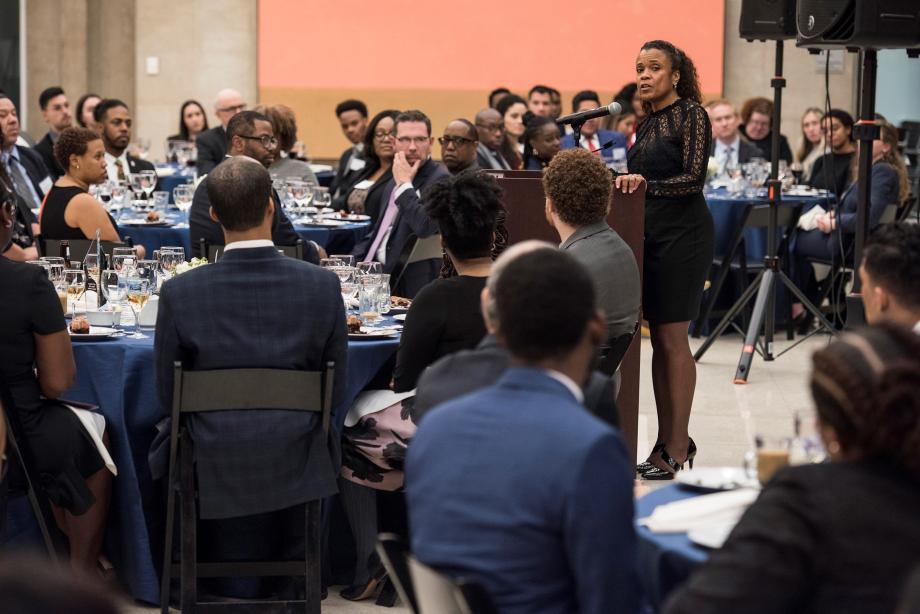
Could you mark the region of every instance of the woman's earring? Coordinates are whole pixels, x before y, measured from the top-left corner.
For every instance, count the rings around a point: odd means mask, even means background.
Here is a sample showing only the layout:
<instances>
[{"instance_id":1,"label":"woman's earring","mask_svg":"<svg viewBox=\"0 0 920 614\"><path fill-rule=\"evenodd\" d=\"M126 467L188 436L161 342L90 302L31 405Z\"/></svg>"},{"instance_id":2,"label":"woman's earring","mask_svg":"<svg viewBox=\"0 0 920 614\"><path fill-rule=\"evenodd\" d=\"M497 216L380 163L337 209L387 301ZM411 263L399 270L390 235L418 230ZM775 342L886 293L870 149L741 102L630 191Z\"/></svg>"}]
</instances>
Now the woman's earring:
<instances>
[{"instance_id":1,"label":"woman's earring","mask_svg":"<svg viewBox=\"0 0 920 614\"><path fill-rule=\"evenodd\" d=\"M81 168L79 167L81 166L77 165L74 167L78 170Z\"/></svg>"},{"instance_id":2,"label":"woman's earring","mask_svg":"<svg viewBox=\"0 0 920 614\"><path fill-rule=\"evenodd\" d=\"M827 447L828 452L833 456L837 455L841 452L841 447L838 441L835 440L828 442Z\"/></svg>"}]
</instances>

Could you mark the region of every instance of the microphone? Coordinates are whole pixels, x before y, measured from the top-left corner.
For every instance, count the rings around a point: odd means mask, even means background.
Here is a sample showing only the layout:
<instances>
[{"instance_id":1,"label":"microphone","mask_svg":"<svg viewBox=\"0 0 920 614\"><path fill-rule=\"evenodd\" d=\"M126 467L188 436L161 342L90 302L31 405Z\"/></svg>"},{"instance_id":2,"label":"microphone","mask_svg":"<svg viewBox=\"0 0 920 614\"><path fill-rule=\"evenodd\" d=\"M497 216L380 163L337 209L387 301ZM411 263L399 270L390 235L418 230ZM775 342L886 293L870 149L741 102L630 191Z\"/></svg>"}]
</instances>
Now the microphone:
<instances>
[{"instance_id":1,"label":"microphone","mask_svg":"<svg viewBox=\"0 0 920 614\"><path fill-rule=\"evenodd\" d=\"M618 114L622 112L622 105L617 102L613 102L606 106L579 112L564 116L557 119L556 123L560 125L571 124L581 124L588 120L601 117Z\"/></svg>"}]
</instances>

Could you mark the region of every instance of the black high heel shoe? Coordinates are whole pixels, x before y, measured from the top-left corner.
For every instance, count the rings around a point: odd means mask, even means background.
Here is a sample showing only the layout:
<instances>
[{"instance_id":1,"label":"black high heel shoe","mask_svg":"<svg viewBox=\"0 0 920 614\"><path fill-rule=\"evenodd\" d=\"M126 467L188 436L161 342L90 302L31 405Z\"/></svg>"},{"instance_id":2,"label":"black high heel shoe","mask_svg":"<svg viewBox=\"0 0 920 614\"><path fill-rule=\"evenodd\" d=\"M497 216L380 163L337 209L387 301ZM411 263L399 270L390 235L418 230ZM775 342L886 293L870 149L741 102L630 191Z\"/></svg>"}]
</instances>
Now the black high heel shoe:
<instances>
[{"instance_id":1,"label":"black high heel shoe","mask_svg":"<svg viewBox=\"0 0 920 614\"><path fill-rule=\"evenodd\" d=\"M655 466L648 460L641 463L636 466L636 471L638 474L642 474L648 471ZM650 454L650 457L660 452L660 450L664 448L664 442L657 442L653 447Z\"/></svg>"},{"instance_id":2,"label":"black high heel shoe","mask_svg":"<svg viewBox=\"0 0 920 614\"><path fill-rule=\"evenodd\" d=\"M385 568L377 557L371 570L370 578L365 584L354 584L345 588L340 591L340 596L345 599L351 601L360 601L368 599L378 594L387 582L388 576ZM376 554L371 557L376 557Z\"/></svg>"},{"instance_id":3,"label":"black high heel shoe","mask_svg":"<svg viewBox=\"0 0 920 614\"><path fill-rule=\"evenodd\" d=\"M647 471L641 474L642 480L653 480L658 481L669 480L673 480L677 472L683 469L686 463L692 470L694 459L697 453L697 448L691 437L688 449L688 454L685 463L679 463L669 454L665 447L662 447L660 454L661 458L671 470L662 469L654 465Z\"/></svg>"}]
</instances>

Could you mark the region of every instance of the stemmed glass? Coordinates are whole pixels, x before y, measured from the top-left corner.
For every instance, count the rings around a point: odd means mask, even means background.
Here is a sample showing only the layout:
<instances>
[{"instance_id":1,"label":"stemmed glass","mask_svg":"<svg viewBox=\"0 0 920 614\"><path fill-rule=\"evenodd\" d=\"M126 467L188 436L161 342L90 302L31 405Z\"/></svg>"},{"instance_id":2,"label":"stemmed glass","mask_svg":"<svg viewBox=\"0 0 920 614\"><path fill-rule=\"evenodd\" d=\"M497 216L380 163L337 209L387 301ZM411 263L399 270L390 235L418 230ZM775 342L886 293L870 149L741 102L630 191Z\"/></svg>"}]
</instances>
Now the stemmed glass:
<instances>
[{"instance_id":1,"label":"stemmed glass","mask_svg":"<svg viewBox=\"0 0 920 614\"><path fill-rule=\"evenodd\" d=\"M335 259L341 261L344 266L353 267L355 266L355 256L348 254L335 254L330 256L331 259Z\"/></svg>"},{"instance_id":2,"label":"stemmed glass","mask_svg":"<svg viewBox=\"0 0 920 614\"><path fill-rule=\"evenodd\" d=\"M357 265L358 270L364 275L375 274L381 274L383 269L382 267L382 263L378 262L368 261L360 262Z\"/></svg>"},{"instance_id":3,"label":"stemmed glass","mask_svg":"<svg viewBox=\"0 0 920 614\"><path fill-rule=\"evenodd\" d=\"M184 251L178 251L174 248L164 248L159 251L157 259L158 263L159 274L163 282L171 278L175 275L175 270L177 265L184 260ZM162 282L158 282L157 287L159 291Z\"/></svg>"},{"instance_id":4,"label":"stemmed glass","mask_svg":"<svg viewBox=\"0 0 920 614\"><path fill-rule=\"evenodd\" d=\"M125 283L128 304L134 316L134 333L127 338L138 339L150 338L140 332L139 315L149 299L151 291L150 281L143 277L133 275L126 278Z\"/></svg>"},{"instance_id":5,"label":"stemmed glass","mask_svg":"<svg viewBox=\"0 0 920 614\"><path fill-rule=\"evenodd\" d=\"M113 268L122 274L126 274L131 271L135 267L137 259L136 254L133 248L125 247L114 247L112 254L112 264Z\"/></svg>"},{"instance_id":6,"label":"stemmed glass","mask_svg":"<svg viewBox=\"0 0 920 614\"><path fill-rule=\"evenodd\" d=\"M184 185L180 185L174 188L173 193L175 205L183 214L187 214L191 207L194 193L193 186L186 184Z\"/></svg>"},{"instance_id":7,"label":"stemmed glass","mask_svg":"<svg viewBox=\"0 0 920 614\"><path fill-rule=\"evenodd\" d=\"M120 325L121 321L120 317L121 309L127 293L126 290L125 277L115 270L107 269L102 272L102 290L103 294L116 316L116 324ZM118 331L111 336L123 336L126 334L122 331Z\"/></svg>"},{"instance_id":8,"label":"stemmed glass","mask_svg":"<svg viewBox=\"0 0 920 614\"><path fill-rule=\"evenodd\" d=\"M125 184L121 182L112 182L110 189L111 200L110 201L110 210L113 214L117 214L120 210L124 208L124 204L127 188Z\"/></svg>"},{"instance_id":9,"label":"stemmed glass","mask_svg":"<svg viewBox=\"0 0 920 614\"><path fill-rule=\"evenodd\" d=\"M76 303L84 296L86 280L84 271L77 269L68 269L64 271L64 284L66 288L67 298L67 310L76 313Z\"/></svg>"},{"instance_id":10,"label":"stemmed glass","mask_svg":"<svg viewBox=\"0 0 920 614\"><path fill-rule=\"evenodd\" d=\"M297 181L288 181L287 183L292 197L296 205L295 211L301 216L306 215L306 209L311 203L313 196L313 192L305 182Z\"/></svg>"},{"instance_id":11,"label":"stemmed glass","mask_svg":"<svg viewBox=\"0 0 920 614\"><path fill-rule=\"evenodd\" d=\"M327 268L342 267L347 266L345 261L341 260L336 256L329 257L320 259L320 266L323 268Z\"/></svg>"},{"instance_id":12,"label":"stemmed glass","mask_svg":"<svg viewBox=\"0 0 920 614\"><path fill-rule=\"evenodd\" d=\"M141 176L141 186L149 202L152 194L156 187L157 181L157 176L155 171L149 170L144 170L139 173Z\"/></svg>"},{"instance_id":13,"label":"stemmed glass","mask_svg":"<svg viewBox=\"0 0 920 614\"><path fill-rule=\"evenodd\" d=\"M323 212L323 209L331 205L331 195L327 187L318 186L313 189L313 204L317 209L318 216L322 216Z\"/></svg>"}]
</instances>

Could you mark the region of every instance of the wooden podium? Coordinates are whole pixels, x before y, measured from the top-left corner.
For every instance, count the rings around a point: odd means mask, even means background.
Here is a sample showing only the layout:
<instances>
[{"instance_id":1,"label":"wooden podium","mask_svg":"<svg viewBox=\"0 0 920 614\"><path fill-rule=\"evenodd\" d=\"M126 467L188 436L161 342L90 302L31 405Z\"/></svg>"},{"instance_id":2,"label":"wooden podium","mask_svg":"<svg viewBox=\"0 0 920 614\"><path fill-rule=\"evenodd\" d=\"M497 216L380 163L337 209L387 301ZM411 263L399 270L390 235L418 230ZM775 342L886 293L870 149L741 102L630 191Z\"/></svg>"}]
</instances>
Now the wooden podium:
<instances>
[{"instance_id":1,"label":"wooden podium","mask_svg":"<svg viewBox=\"0 0 920 614\"><path fill-rule=\"evenodd\" d=\"M507 213L505 224L509 234L509 245L529 239L543 240L558 245L559 237L555 230L547 221L545 215L545 197L542 184L542 171L486 171L495 176L503 192L503 200ZM619 408L621 429L629 451L630 459L635 459L637 442L640 355L641 342L637 334L621 364L621 386L617 402ZM643 256L645 191L644 185L640 190L628 195L613 191L607 220L611 227L623 238L633 251L639 270L641 280Z\"/></svg>"}]
</instances>

